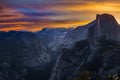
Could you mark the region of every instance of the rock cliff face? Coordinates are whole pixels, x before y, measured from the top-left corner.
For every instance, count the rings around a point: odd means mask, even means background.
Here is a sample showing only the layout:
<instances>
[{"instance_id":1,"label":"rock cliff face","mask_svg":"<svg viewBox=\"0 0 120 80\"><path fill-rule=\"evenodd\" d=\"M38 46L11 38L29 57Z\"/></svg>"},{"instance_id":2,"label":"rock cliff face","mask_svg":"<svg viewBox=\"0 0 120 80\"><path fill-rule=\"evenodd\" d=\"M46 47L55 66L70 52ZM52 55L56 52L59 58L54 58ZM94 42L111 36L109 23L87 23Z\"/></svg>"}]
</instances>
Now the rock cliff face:
<instances>
[{"instance_id":1,"label":"rock cliff face","mask_svg":"<svg viewBox=\"0 0 120 80\"><path fill-rule=\"evenodd\" d=\"M120 74L120 45L119 43L120 39L120 35L119 33L120 29L118 24L113 16L108 14L104 14L100 15L97 15L97 17L96 19L91 26L90 25L88 30L87 37L88 38L78 41L75 46L70 49L64 48L61 54L58 58L56 62L56 64L53 70L52 74L50 78L50 80L74 80L74 78L79 76L81 72L86 71L88 71L92 73L92 77L91 75L92 80L107 80L107 76L110 75L115 75L119 76ZM86 27L85 25L84 27Z\"/></svg>"},{"instance_id":2,"label":"rock cliff face","mask_svg":"<svg viewBox=\"0 0 120 80\"><path fill-rule=\"evenodd\" d=\"M54 29L50 29L44 28L43 30L35 33L40 40L43 44L45 46L50 49L50 50L55 51L60 49L59 45L63 44L59 42L62 40L61 39L65 37L65 36L69 30L69 29L62 28Z\"/></svg>"},{"instance_id":3,"label":"rock cliff face","mask_svg":"<svg viewBox=\"0 0 120 80\"><path fill-rule=\"evenodd\" d=\"M103 37L108 40L120 41L120 27L114 17L114 16L108 14L104 14L100 15L98 14L96 18L95 23L92 27L91 25L88 35L89 39L91 38L91 41L94 41L102 37Z\"/></svg>"}]
</instances>

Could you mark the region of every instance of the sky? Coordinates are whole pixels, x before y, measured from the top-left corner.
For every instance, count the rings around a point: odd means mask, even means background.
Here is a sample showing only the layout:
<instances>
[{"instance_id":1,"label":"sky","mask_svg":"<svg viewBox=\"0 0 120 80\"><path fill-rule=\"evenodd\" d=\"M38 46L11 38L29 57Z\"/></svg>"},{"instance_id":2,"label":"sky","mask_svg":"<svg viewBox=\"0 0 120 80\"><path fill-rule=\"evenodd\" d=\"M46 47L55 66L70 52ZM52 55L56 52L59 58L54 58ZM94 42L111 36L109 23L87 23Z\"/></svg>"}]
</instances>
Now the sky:
<instances>
[{"instance_id":1,"label":"sky","mask_svg":"<svg viewBox=\"0 0 120 80\"><path fill-rule=\"evenodd\" d=\"M106 13L114 15L118 22L119 24L120 22L120 0L82 0L0 0L0 31L4 31L17 30L17 31L22 30L34 31L38 31L44 28L68 28L81 26L89 23L94 20L95 20L96 16L96 14L101 14Z\"/></svg>"}]
</instances>

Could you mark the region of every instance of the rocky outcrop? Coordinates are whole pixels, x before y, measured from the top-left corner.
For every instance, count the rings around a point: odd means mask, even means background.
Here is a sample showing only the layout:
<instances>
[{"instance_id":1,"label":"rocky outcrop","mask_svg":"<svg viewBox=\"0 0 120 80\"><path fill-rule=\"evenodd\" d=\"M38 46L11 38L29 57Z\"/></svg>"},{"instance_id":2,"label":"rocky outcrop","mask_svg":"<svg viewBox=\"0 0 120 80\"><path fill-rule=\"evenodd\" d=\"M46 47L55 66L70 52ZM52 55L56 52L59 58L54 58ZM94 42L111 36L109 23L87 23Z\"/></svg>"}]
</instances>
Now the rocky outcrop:
<instances>
[{"instance_id":1,"label":"rocky outcrop","mask_svg":"<svg viewBox=\"0 0 120 80\"><path fill-rule=\"evenodd\" d=\"M75 28L66 29L62 28L54 29L43 29L42 31L38 32L35 33L40 40L41 42L42 40L42 44L43 42L45 46L49 48L49 49L58 53L59 50L59 53L62 49L63 48L69 48L73 47L73 45L77 42L81 40L86 40L87 38L88 31L90 26L94 25L95 22L94 21L92 22L91 23L84 26L80 26L74 29Z\"/></svg>"},{"instance_id":2,"label":"rocky outcrop","mask_svg":"<svg viewBox=\"0 0 120 80\"><path fill-rule=\"evenodd\" d=\"M55 68L53 70L52 75L50 79L51 80L68 80L72 79L72 77L76 74L75 71L76 73L79 69L80 66L82 66L80 65L84 63L88 57L90 52L91 52L90 46L88 44L86 40L84 42L84 40L82 41L77 43L75 47L71 50L64 48L63 50L63 54L61 54L58 58Z\"/></svg>"},{"instance_id":3,"label":"rocky outcrop","mask_svg":"<svg viewBox=\"0 0 120 80\"><path fill-rule=\"evenodd\" d=\"M60 45L64 43L62 42L63 43L60 42L66 35L69 30L70 29L61 28L53 29L49 29L45 28L42 30L34 33L36 34L36 35L40 40L43 44L45 46L51 50L54 51L58 51L60 49Z\"/></svg>"},{"instance_id":4,"label":"rocky outcrop","mask_svg":"<svg viewBox=\"0 0 120 80\"><path fill-rule=\"evenodd\" d=\"M108 40L111 40L118 41L119 43L120 39L120 27L117 22L115 18L114 17L114 16L108 14L104 14L100 15L98 14L95 21L95 24L88 29L90 29L88 34L89 40L93 41L94 43L95 41L96 40L102 37L103 37Z\"/></svg>"},{"instance_id":5,"label":"rocky outcrop","mask_svg":"<svg viewBox=\"0 0 120 80\"><path fill-rule=\"evenodd\" d=\"M103 14L101 15L97 15L97 17L95 21L94 20L92 25L88 27L87 38L82 39L78 42L77 42L75 46L70 49L68 48L64 48L61 54L58 58L56 62L56 64L53 70L52 74L50 78L50 80L74 80L74 78L79 76L82 71L88 71L92 73L91 79L94 80L107 80L107 76L110 75L115 75L119 76L120 74L120 46L119 41L120 36L119 35L119 30L120 32L119 26L115 19L112 15L107 14ZM84 34L83 32L82 34Z\"/></svg>"}]
</instances>

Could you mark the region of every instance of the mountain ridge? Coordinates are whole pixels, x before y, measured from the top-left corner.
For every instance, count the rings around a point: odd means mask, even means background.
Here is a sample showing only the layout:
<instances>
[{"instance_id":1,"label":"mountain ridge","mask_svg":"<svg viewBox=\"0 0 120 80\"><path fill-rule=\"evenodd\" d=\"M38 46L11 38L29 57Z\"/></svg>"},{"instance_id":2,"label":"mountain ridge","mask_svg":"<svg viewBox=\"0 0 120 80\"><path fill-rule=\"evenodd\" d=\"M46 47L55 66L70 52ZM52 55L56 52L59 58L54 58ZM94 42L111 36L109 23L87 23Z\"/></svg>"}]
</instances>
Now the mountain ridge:
<instances>
[{"instance_id":1,"label":"mountain ridge","mask_svg":"<svg viewBox=\"0 0 120 80\"><path fill-rule=\"evenodd\" d=\"M118 74L117 70L119 70L119 51L120 53L119 49L120 43L119 45L120 39L120 29L118 24L114 17L114 16L107 14L100 14L96 16L96 20L95 20L88 24L83 26L80 26L76 28L64 29L66 28L50 29L42 29L44 30L38 32L34 32L18 31L0 32L0 57L2 62L0 64L0 68L3 68L4 65L11 65L11 63L9 63L8 59L15 55L15 57L16 64L13 57L12 61L13 68L17 68L21 67L20 68L20 72L26 70L21 74L17 73L17 71L19 71L19 69L18 70L14 70L15 72L11 78L8 79L17 80L16 78L16 74L18 74L21 76L17 78L24 78L26 80L32 80L36 79L40 80L41 79L48 80L49 76L50 76L50 80L69 80L75 77L79 74L77 70L83 70L98 71L98 74L100 74L99 69L101 68L102 73L104 73L104 67L108 69L107 74L109 73L109 67L108 65L112 66L112 70ZM113 56L115 57L114 61L111 61L112 57ZM0 70L1 74L5 71L0 69ZM114 62L115 63L116 69L115 68L112 63ZM26 76L22 76L23 73L27 75ZM4 69L9 69L9 67L8 67ZM42 75L42 76L38 75L38 73ZM51 72L52 68L53 68L53 71ZM0 78L4 78L5 77L0 77ZM8 56L6 59L6 55ZM86 66L90 66L89 68ZM53 67L55 64L54 68ZM8 74L3 74L6 75ZM17 63L17 67L16 66Z\"/></svg>"},{"instance_id":2,"label":"mountain ridge","mask_svg":"<svg viewBox=\"0 0 120 80\"><path fill-rule=\"evenodd\" d=\"M119 49L120 44L118 44L120 40L118 39L120 38L119 33L120 28L115 19L112 15L107 14L103 14L101 15L97 15L96 19L91 26L88 27L88 31L86 35L87 35L87 38L83 39L84 40L81 39L77 42L75 44L72 48L64 48L61 53L61 54L58 58L55 66L53 69L53 71L49 80L73 80L77 78L78 76L80 79L80 73L85 72L83 71L88 71L93 74L91 77L92 80L107 80L107 76L110 75L115 75L119 77L120 73L120 55L119 57L120 47ZM87 26L82 26L85 27ZM110 20L111 19L113 20ZM114 31L116 32L113 32Z\"/></svg>"}]
</instances>

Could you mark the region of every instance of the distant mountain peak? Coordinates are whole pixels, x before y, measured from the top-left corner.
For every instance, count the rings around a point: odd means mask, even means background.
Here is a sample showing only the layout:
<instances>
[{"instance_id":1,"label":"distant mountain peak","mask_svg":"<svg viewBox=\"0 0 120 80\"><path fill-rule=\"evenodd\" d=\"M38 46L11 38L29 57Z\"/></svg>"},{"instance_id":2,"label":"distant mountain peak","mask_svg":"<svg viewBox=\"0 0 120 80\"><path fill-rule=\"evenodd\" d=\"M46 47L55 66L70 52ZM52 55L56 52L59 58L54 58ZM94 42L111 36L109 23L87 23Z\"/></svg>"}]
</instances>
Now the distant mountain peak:
<instances>
[{"instance_id":1,"label":"distant mountain peak","mask_svg":"<svg viewBox=\"0 0 120 80\"><path fill-rule=\"evenodd\" d=\"M102 17L100 16L105 17L114 17L114 16L110 14L105 13L103 14L97 14L97 17Z\"/></svg>"},{"instance_id":2,"label":"distant mountain peak","mask_svg":"<svg viewBox=\"0 0 120 80\"><path fill-rule=\"evenodd\" d=\"M118 25L118 24L114 16L110 14L97 14L96 19L97 25L99 23L101 25L108 26L111 25L109 26L114 26Z\"/></svg>"},{"instance_id":3,"label":"distant mountain peak","mask_svg":"<svg viewBox=\"0 0 120 80\"><path fill-rule=\"evenodd\" d=\"M114 16L109 14L97 14L95 22L93 26L93 28L92 26L89 32L91 32L89 34L89 38L93 38L93 42L95 40L97 40L102 37L106 38L108 40L120 41L120 35L119 37L120 33L120 29L118 24Z\"/></svg>"}]
</instances>

